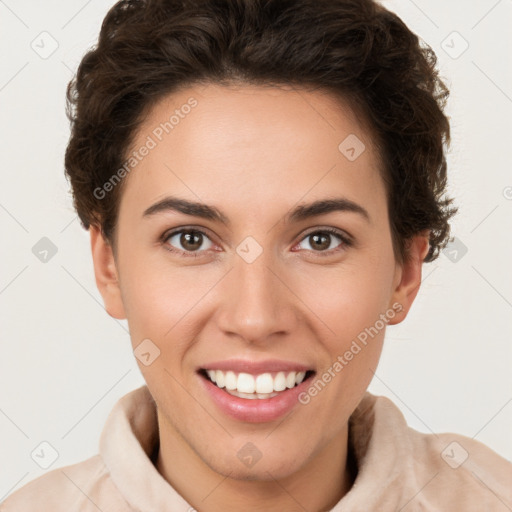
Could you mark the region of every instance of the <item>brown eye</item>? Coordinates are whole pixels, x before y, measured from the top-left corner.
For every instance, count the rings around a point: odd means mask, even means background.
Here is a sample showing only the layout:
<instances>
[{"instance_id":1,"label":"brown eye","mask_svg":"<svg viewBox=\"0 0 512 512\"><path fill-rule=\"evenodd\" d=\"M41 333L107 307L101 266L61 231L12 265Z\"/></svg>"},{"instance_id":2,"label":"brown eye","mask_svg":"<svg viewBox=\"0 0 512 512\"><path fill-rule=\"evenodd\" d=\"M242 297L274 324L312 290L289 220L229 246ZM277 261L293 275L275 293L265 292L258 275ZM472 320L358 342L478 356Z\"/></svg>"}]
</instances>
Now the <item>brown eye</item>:
<instances>
[{"instance_id":1,"label":"brown eye","mask_svg":"<svg viewBox=\"0 0 512 512\"><path fill-rule=\"evenodd\" d=\"M332 236L328 234L320 233L316 233L309 236L311 246L318 250L323 250L328 249L331 243Z\"/></svg>"},{"instance_id":2,"label":"brown eye","mask_svg":"<svg viewBox=\"0 0 512 512\"><path fill-rule=\"evenodd\" d=\"M187 255L188 253L199 253L212 247L212 243L205 233L199 230L186 229L180 229L182 230L172 232L165 236L164 243L170 246L170 250ZM205 241L207 241L211 244L204 246ZM196 256L196 254L191 255Z\"/></svg>"},{"instance_id":3,"label":"brown eye","mask_svg":"<svg viewBox=\"0 0 512 512\"><path fill-rule=\"evenodd\" d=\"M301 242L302 243L307 240L309 243L310 249L306 248L312 252L330 254L344 248L349 248L352 244L350 239L342 233L336 230L328 228L330 229L319 230L311 232L304 237ZM342 242L337 245L332 243L334 238L336 238Z\"/></svg>"}]
</instances>

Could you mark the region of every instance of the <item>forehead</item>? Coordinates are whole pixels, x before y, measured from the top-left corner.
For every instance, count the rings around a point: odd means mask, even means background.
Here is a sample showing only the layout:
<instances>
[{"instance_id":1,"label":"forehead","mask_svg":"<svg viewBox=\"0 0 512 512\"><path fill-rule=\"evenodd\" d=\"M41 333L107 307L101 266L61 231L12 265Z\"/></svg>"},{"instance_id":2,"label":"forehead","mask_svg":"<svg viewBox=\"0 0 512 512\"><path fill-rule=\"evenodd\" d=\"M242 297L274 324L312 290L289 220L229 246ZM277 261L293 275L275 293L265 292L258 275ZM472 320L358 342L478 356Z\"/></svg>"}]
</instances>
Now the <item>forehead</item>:
<instances>
[{"instance_id":1,"label":"forehead","mask_svg":"<svg viewBox=\"0 0 512 512\"><path fill-rule=\"evenodd\" d=\"M187 197L231 204L243 208L254 207L256 213L264 204L267 208L286 199L291 205L303 199L314 200L327 194L345 192L361 202L366 197L382 200L383 185L380 176L378 156L369 133L348 104L326 92L286 87L241 86L233 87L210 84L185 88L164 98L150 109L138 131L129 153L137 152L146 145L151 147L130 173L126 192L127 200L136 197L143 202L142 208L170 193Z\"/></svg>"}]
</instances>

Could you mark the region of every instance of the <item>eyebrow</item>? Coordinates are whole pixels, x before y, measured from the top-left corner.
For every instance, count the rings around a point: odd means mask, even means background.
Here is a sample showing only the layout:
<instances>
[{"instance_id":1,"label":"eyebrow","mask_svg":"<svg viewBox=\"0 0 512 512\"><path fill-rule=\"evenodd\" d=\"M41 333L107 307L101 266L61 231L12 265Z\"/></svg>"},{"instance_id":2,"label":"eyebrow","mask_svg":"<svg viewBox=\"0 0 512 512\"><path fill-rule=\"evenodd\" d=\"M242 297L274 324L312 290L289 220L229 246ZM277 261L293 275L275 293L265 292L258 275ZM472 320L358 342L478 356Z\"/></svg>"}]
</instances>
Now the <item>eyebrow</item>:
<instances>
[{"instance_id":1,"label":"eyebrow","mask_svg":"<svg viewBox=\"0 0 512 512\"><path fill-rule=\"evenodd\" d=\"M286 214L284 218L285 222L291 223L305 220L317 216L326 214L337 211L346 212L351 212L359 214L369 223L371 223L371 219L367 210L360 205L346 198L341 197L328 199L318 200L312 203L295 207L292 211ZM222 223L227 226L231 225L229 219L219 210L213 206L180 198L168 196L144 210L143 217L148 217L160 213L168 211L176 211L184 214Z\"/></svg>"}]
</instances>

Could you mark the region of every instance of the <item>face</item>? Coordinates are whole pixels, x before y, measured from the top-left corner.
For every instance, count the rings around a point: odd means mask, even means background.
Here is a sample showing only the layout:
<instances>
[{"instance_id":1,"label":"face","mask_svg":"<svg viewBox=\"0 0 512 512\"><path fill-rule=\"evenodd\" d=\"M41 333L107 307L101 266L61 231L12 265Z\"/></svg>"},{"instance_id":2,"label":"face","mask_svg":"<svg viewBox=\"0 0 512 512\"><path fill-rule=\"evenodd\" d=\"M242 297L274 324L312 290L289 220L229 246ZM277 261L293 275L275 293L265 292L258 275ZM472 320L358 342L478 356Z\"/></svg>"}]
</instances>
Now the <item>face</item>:
<instances>
[{"instance_id":1,"label":"face","mask_svg":"<svg viewBox=\"0 0 512 512\"><path fill-rule=\"evenodd\" d=\"M92 243L97 282L110 315L128 319L133 349L150 353L138 365L157 404L161 434L218 473L241 479L283 478L307 467L322 453L346 438L348 418L362 397L378 364L386 326L403 320L417 292L421 276L421 259L428 249L427 238L418 238L410 250L417 256L413 263L398 266L393 255L385 189L380 174L380 163L368 132L348 106L326 93L270 87L210 85L185 89L167 97L149 112L131 149L140 157L125 181L119 209L115 255L93 227ZM253 456L261 457L257 464L241 463Z\"/></svg>"}]
</instances>

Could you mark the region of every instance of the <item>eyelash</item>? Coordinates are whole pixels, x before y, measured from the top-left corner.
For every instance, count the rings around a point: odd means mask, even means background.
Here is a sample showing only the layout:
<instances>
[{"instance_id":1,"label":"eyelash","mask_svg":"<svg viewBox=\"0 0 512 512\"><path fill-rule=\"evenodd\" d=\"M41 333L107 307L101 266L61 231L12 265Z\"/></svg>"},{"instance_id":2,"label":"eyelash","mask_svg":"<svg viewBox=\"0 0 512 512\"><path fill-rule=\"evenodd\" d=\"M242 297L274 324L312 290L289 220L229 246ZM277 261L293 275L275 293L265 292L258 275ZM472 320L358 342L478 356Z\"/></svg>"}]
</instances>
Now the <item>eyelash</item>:
<instances>
[{"instance_id":1,"label":"eyelash","mask_svg":"<svg viewBox=\"0 0 512 512\"><path fill-rule=\"evenodd\" d=\"M167 243L169 239L178 234L185 233L197 233L202 235L209 239L211 238L203 230L195 228L181 228L173 231L166 232L162 235L161 240L167 250L173 253L180 254L185 257L197 258L202 256L204 251L182 251L171 246ZM300 243L309 237L315 234L328 234L339 238L341 242L340 247L349 248L353 246L353 241L346 235L342 232L333 228L323 228L308 232L299 242ZM321 257L329 256L342 249L337 248L324 251L312 251L316 256Z\"/></svg>"}]
</instances>

